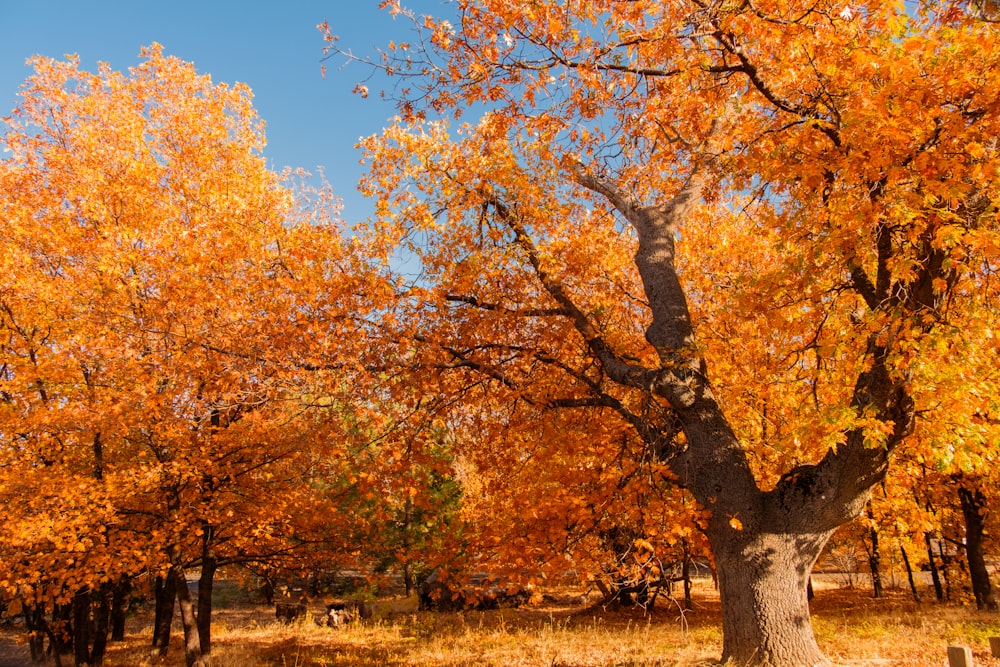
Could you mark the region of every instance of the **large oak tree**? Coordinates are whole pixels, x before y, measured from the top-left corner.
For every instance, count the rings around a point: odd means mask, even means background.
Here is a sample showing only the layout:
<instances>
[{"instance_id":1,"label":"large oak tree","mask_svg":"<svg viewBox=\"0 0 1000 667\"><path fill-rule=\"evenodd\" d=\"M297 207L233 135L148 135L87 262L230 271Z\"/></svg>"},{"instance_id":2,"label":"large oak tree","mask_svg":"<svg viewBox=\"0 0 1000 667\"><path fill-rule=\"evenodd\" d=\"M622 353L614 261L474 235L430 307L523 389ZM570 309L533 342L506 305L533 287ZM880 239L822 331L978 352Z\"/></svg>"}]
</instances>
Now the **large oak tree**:
<instances>
[{"instance_id":1,"label":"large oak tree","mask_svg":"<svg viewBox=\"0 0 1000 667\"><path fill-rule=\"evenodd\" d=\"M774 666L827 664L810 627L806 580L830 533L859 514L899 448L943 404L958 407L963 425L988 406L989 376L957 383L962 370L997 352L986 313L996 308L998 74L998 26L961 3L906 4L880 1L459 0L450 19L415 17L411 43L393 43L372 65L398 77L399 121L363 144L371 165L366 190L379 201L369 245L387 259L407 252L421 272L385 323L394 340L417 343L405 363L421 370L412 384L454 398L453 426L477 437L467 451L480 502L524 518L491 543L520 557L572 545L567 537L613 506L627 514L627 484L680 485L694 496L718 571L723 606L724 660ZM452 132L436 115L479 115ZM386 2L390 12L407 14L398 2Z\"/></svg>"}]
</instances>

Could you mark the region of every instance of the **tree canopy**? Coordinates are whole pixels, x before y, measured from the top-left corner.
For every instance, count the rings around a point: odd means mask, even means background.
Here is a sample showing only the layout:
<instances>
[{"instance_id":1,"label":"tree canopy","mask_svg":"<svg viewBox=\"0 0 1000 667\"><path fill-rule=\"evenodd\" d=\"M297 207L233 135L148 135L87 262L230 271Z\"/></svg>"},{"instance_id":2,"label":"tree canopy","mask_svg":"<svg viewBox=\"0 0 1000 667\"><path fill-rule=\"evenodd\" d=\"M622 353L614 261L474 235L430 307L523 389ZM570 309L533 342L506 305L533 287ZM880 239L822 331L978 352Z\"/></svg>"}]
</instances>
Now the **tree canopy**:
<instances>
[{"instance_id":1,"label":"tree canopy","mask_svg":"<svg viewBox=\"0 0 1000 667\"><path fill-rule=\"evenodd\" d=\"M373 66L398 79L399 119L394 126L362 143L371 167L365 190L379 201L371 247L411 251L423 270L394 313L394 337L416 341L421 386L456 398L455 424L469 424L480 440L468 446L488 504L518 515L521 539L493 539L497 549L572 544L574 531L595 527L614 498L619 523L638 520L636 496L675 485L691 492L718 568L724 609L725 659L774 665L823 663L805 618L807 573L833 530L858 515L903 443L921 456L975 463L996 458L995 340L997 241L997 27L979 8L960 3L830 2L510 2L464 0L455 4L457 21L412 16L418 37L410 43L392 43ZM513 483L534 491L517 497L499 491ZM391 13L408 14L399 2L382 3Z\"/></svg>"}]
</instances>

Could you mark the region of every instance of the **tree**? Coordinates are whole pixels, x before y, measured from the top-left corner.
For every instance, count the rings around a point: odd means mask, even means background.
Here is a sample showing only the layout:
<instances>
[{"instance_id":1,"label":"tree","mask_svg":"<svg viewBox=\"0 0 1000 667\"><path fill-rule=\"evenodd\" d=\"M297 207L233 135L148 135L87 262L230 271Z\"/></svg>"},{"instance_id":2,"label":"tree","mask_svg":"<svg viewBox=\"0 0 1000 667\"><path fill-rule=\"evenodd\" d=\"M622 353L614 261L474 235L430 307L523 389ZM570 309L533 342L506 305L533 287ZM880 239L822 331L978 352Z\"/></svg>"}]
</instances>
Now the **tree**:
<instances>
[{"instance_id":1,"label":"tree","mask_svg":"<svg viewBox=\"0 0 1000 667\"><path fill-rule=\"evenodd\" d=\"M460 0L454 22L420 16L414 44L393 43L374 66L399 79L400 121L363 144L371 169L364 190L379 200L370 245L383 255L410 250L423 271L384 324L393 341L412 340L417 350L404 358L423 391L448 395L479 437L468 454L481 476L482 501L524 516L523 539L493 546L543 551L608 497L595 484L615 461L646 462L648 484L679 484L696 499L718 571L723 607L724 659L743 665L827 665L808 624L807 583L810 569L833 530L857 516L923 412L939 405L941 384L962 385L946 402L984 403L986 395L957 378L995 343L976 316L996 308L997 225L998 27L959 3L922 4L916 9L889 2L612 2ZM546 487L534 517L512 497L529 470L573 473ZM478 122L460 125L455 136L431 115L481 112ZM392 13L405 13L398 2L385 2Z\"/></svg>"},{"instance_id":2,"label":"tree","mask_svg":"<svg viewBox=\"0 0 1000 667\"><path fill-rule=\"evenodd\" d=\"M332 532L354 515L317 487L316 477L347 474L349 441L334 408L352 385L346 379L359 355L351 346L361 316L379 294L353 266L352 244L340 235L336 203L327 191L296 191L290 174L273 173L260 153L265 141L246 86L219 84L153 45L127 75L101 65L97 74L79 70L77 60L34 59L35 72L22 89L22 103L7 121L2 144L11 155L0 164L0 258L0 493L10 510L1 525L4 597L18 597L65 622L59 611L73 605L77 663L99 663L101 643L88 650L85 620L93 599L102 611L115 583L147 573L172 580L182 616L188 664L200 664L210 649L211 583L219 565L269 559L302 548L301 530L313 530L321 519ZM185 583L185 571L201 568L197 609ZM363 483L359 495L375 493Z\"/></svg>"}]
</instances>

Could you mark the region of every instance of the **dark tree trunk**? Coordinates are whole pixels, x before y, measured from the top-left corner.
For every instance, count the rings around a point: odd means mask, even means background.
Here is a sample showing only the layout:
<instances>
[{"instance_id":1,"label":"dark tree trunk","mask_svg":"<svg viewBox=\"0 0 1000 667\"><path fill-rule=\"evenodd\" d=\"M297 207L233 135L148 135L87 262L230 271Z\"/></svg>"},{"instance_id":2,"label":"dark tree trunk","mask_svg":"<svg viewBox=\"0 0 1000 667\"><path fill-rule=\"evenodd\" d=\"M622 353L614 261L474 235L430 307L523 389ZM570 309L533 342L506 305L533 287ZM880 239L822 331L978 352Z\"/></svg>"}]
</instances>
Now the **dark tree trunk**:
<instances>
[{"instance_id":1,"label":"dark tree trunk","mask_svg":"<svg viewBox=\"0 0 1000 667\"><path fill-rule=\"evenodd\" d=\"M214 578L217 568L217 563L214 557L206 553L203 558L198 586L197 615L197 621L200 646L202 655L209 655L211 651L211 629L212 607L212 596L214 585Z\"/></svg>"},{"instance_id":2,"label":"dark tree trunk","mask_svg":"<svg viewBox=\"0 0 1000 667\"><path fill-rule=\"evenodd\" d=\"M937 565L932 542L930 535L925 533L925 541L933 587L935 591L936 599L940 602L944 601L944 591L942 585L941 579Z\"/></svg>"},{"instance_id":3,"label":"dark tree trunk","mask_svg":"<svg viewBox=\"0 0 1000 667\"><path fill-rule=\"evenodd\" d=\"M54 659L57 667L61 666L61 656L73 652L73 627L72 623L73 607L71 603L68 605L55 605L52 614L53 622L49 624L50 640Z\"/></svg>"},{"instance_id":4,"label":"dark tree trunk","mask_svg":"<svg viewBox=\"0 0 1000 667\"><path fill-rule=\"evenodd\" d=\"M683 551L682 570L682 579L684 595L684 610L693 610L691 573L691 557L689 548L685 539L682 542Z\"/></svg>"},{"instance_id":5,"label":"dark tree trunk","mask_svg":"<svg viewBox=\"0 0 1000 667\"><path fill-rule=\"evenodd\" d=\"M45 649L45 638L51 633L46 622L44 605L31 606L25 605L23 611L26 629L28 630L28 640L32 662L44 662L47 656ZM51 653L53 647L50 641L49 649Z\"/></svg>"},{"instance_id":6,"label":"dark tree trunk","mask_svg":"<svg viewBox=\"0 0 1000 667\"><path fill-rule=\"evenodd\" d=\"M92 592L86 589L80 589L75 595L72 602L73 624L73 646L74 662L77 667L95 667L101 665L105 656L109 626L108 622L110 609L108 587L103 585L99 590Z\"/></svg>"},{"instance_id":7,"label":"dark tree trunk","mask_svg":"<svg viewBox=\"0 0 1000 667\"><path fill-rule=\"evenodd\" d=\"M978 609L995 611L999 608L993 590L985 560L982 541L984 532L986 499L979 489L970 489L960 485L958 492L966 527L966 537L965 550L973 591Z\"/></svg>"},{"instance_id":8,"label":"dark tree trunk","mask_svg":"<svg viewBox=\"0 0 1000 667\"><path fill-rule=\"evenodd\" d=\"M111 641L124 641L125 637L126 619L128 608L128 599L131 592L131 580L127 577L123 577L114 587L112 598L110 617L111 633Z\"/></svg>"},{"instance_id":9,"label":"dark tree trunk","mask_svg":"<svg viewBox=\"0 0 1000 667\"><path fill-rule=\"evenodd\" d=\"M414 582L412 570L412 566L410 562L411 553L411 535L413 519L413 502L411 497L407 496L404 507L404 520L402 529L403 563L403 574L405 593L407 597L411 597L414 587Z\"/></svg>"},{"instance_id":10,"label":"dark tree trunk","mask_svg":"<svg viewBox=\"0 0 1000 667\"><path fill-rule=\"evenodd\" d=\"M920 602L920 597L916 586L912 568L908 555L902 544L900 546L900 551L907 574L909 585L915 602Z\"/></svg>"},{"instance_id":11,"label":"dark tree trunk","mask_svg":"<svg viewBox=\"0 0 1000 667\"><path fill-rule=\"evenodd\" d=\"M869 531L871 544L870 549L866 546L873 590L873 597L877 599L884 597L884 592L880 569L881 561L879 538L877 529L873 526Z\"/></svg>"},{"instance_id":12,"label":"dark tree trunk","mask_svg":"<svg viewBox=\"0 0 1000 667\"><path fill-rule=\"evenodd\" d=\"M166 656L168 651L171 629L175 606L177 584L172 570L164 577L157 577L154 590L155 594L155 606L154 631L152 643L153 647L152 656Z\"/></svg>"},{"instance_id":13,"label":"dark tree trunk","mask_svg":"<svg viewBox=\"0 0 1000 667\"><path fill-rule=\"evenodd\" d=\"M74 596L72 603L73 617L73 649L75 665L79 667L90 665L91 620L90 616L91 610L91 595L88 589L80 589Z\"/></svg>"},{"instance_id":14,"label":"dark tree trunk","mask_svg":"<svg viewBox=\"0 0 1000 667\"><path fill-rule=\"evenodd\" d=\"M817 666L829 664L819 649L811 627L807 591L811 568L831 533L816 534L741 534L711 541L718 569L723 615L723 662L730 661L735 665L798 666L802 665Z\"/></svg>"},{"instance_id":15,"label":"dark tree trunk","mask_svg":"<svg viewBox=\"0 0 1000 667\"><path fill-rule=\"evenodd\" d=\"M951 590L949 570L950 558L945 552L944 545L944 540L939 540L938 546L940 557L940 571L944 584L944 589L945 599L949 601L951 600Z\"/></svg>"},{"instance_id":16,"label":"dark tree trunk","mask_svg":"<svg viewBox=\"0 0 1000 667\"><path fill-rule=\"evenodd\" d=\"M103 585L95 595L95 599L92 600L93 627L92 644L90 654L90 665L102 665L105 656L110 627L111 591L109 585Z\"/></svg>"}]
</instances>

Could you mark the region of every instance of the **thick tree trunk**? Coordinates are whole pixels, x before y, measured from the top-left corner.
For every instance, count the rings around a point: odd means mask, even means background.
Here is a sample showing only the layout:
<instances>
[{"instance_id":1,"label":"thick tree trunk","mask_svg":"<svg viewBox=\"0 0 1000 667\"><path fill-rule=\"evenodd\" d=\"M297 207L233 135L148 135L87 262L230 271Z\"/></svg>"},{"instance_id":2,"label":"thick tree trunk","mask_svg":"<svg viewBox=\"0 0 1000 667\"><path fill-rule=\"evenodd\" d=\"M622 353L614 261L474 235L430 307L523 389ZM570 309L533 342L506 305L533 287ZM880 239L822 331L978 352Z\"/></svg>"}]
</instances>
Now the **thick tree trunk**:
<instances>
[{"instance_id":1,"label":"thick tree trunk","mask_svg":"<svg viewBox=\"0 0 1000 667\"><path fill-rule=\"evenodd\" d=\"M819 649L812 630L807 595L808 582L813 564L831 533L807 534L747 534L746 530L711 539L718 571L723 615L723 662L730 661L732 665L763 667L812 667L830 664Z\"/></svg>"},{"instance_id":2,"label":"thick tree trunk","mask_svg":"<svg viewBox=\"0 0 1000 667\"><path fill-rule=\"evenodd\" d=\"M985 498L979 489L970 489L962 486L957 489L966 526L966 538L965 549L973 591L978 608L982 610L996 611L999 607L993 591L985 559L982 541L985 524L983 511L986 505Z\"/></svg>"}]
</instances>

